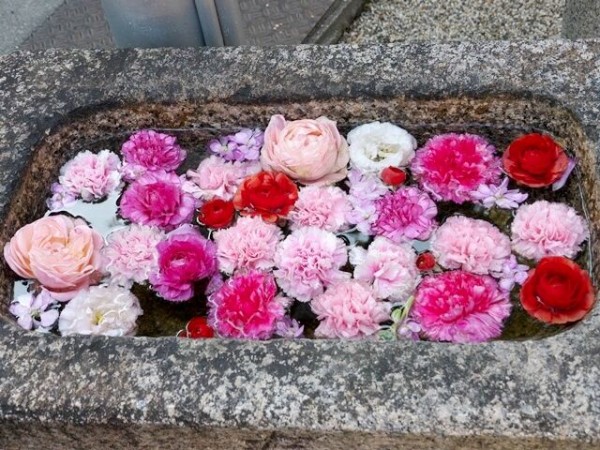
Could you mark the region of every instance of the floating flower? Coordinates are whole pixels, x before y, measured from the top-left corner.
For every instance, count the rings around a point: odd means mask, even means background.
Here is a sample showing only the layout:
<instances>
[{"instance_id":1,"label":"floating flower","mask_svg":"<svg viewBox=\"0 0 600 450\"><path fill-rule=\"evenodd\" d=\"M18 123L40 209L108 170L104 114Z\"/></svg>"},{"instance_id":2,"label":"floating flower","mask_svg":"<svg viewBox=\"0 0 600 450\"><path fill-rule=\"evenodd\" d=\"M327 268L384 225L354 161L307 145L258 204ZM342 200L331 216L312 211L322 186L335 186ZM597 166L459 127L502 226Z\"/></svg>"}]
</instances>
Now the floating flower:
<instances>
[{"instance_id":1,"label":"floating flower","mask_svg":"<svg viewBox=\"0 0 600 450\"><path fill-rule=\"evenodd\" d=\"M150 272L157 270L158 258L157 244L164 238L164 232L157 228L133 224L124 228L114 231L108 235L106 245L102 250L102 255L104 259L104 268L110 275L111 281L128 288L134 283L143 283L148 279Z\"/></svg>"},{"instance_id":2,"label":"floating flower","mask_svg":"<svg viewBox=\"0 0 600 450\"><path fill-rule=\"evenodd\" d=\"M380 176L383 182L389 186L396 187L401 185L405 183L407 176L405 171L399 168L390 166L382 170Z\"/></svg>"},{"instance_id":3,"label":"floating flower","mask_svg":"<svg viewBox=\"0 0 600 450\"><path fill-rule=\"evenodd\" d=\"M431 252L427 251L418 255L416 262L417 268L421 271L429 271L434 268L436 264L436 260L434 256Z\"/></svg>"},{"instance_id":4,"label":"floating flower","mask_svg":"<svg viewBox=\"0 0 600 450\"><path fill-rule=\"evenodd\" d=\"M408 165L414 156L417 145L416 139L405 130L388 122L384 123L374 122L361 125L349 132L348 139L350 160L353 167L365 172L379 173L389 166L395 167Z\"/></svg>"},{"instance_id":5,"label":"floating flower","mask_svg":"<svg viewBox=\"0 0 600 450\"><path fill-rule=\"evenodd\" d=\"M186 325L184 332L178 337L184 337L194 339L204 339L213 338L215 333L208 323L207 318L198 316L191 319Z\"/></svg>"},{"instance_id":6,"label":"floating flower","mask_svg":"<svg viewBox=\"0 0 600 450\"><path fill-rule=\"evenodd\" d=\"M137 318L143 313L138 300L128 289L113 285L108 286L95 286L87 290L82 291L69 302L68 302L60 315L58 327L61 334L65 336L76 334L89 335L122 336L135 335Z\"/></svg>"},{"instance_id":7,"label":"floating flower","mask_svg":"<svg viewBox=\"0 0 600 450\"><path fill-rule=\"evenodd\" d=\"M516 257L512 254L509 259L505 261L500 272L494 274L495 277L499 279L499 284L500 288L506 291L511 291L515 284L522 285L527 278L529 267L526 265L518 264Z\"/></svg>"},{"instance_id":8,"label":"floating flower","mask_svg":"<svg viewBox=\"0 0 600 450\"><path fill-rule=\"evenodd\" d=\"M254 339L268 339L272 337L276 329L277 323L284 317L285 311L281 298L277 296L277 287L272 275L258 271L251 271L245 274L236 275L227 281L221 289L209 297L209 324L216 330L219 335L224 337Z\"/></svg>"},{"instance_id":9,"label":"floating flower","mask_svg":"<svg viewBox=\"0 0 600 450\"><path fill-rule=\"evenodd\" d=\"M371 234L371 224L376 216L376 210L375 201L390 192L389 188L383 184L382 180L378 178L375 174L365 174L355 169L348 172L348 178L349 194L348 199L351 206L347 219L350 224L356 225L356 228L363 234Z\"/></svg>"},{"instance_id":10,"label":"floating flower","mask_svg":"<svg viewBox=\"0 0 600 450\"><path fill-rule=\"evenodd\" d=\"M285 316L275 324L275 334L276 336L288 339L293 339L302 338L304 330L304 326L294 319Z\"/></svg>"},{"instance_id":11,"label":"floating flower","mask_svg":"<svg viewBox=\"0 0 600 450\"><path fill-rule=\"evenodd\" d=\"M275 264L277 268L275 275L279 286L286 294L306 303L316 296L322 293L325 287L349 278L349 274L340 270L346 263L348 258L345 243L332 233L316 228L302 228L292 232L285 240L280 243L275 255Z\"/></svg>"},{"instance_id":12,"label":"floating flower","mask_svg":"<svg viewBox=\"0 0 600 450\"><path fill-rule=\"evenodd\" d=\"M120 186L121 180L121 163L118 156L108 150L103 150L97 154L87 151L80 152L71 160L64 165L60 171L59 182L63 188L65 194L69 194L73 196L80 197L87 202L102 199Z\"/></svg>"},{"instance_id":13,"label":"floating flower","mask_svg":"<svg viewBox=\"0 0 600 450\"><path fill-rule=\"evenodd\" d=\"M389 304L376 300L370 289L353 280L347 280L331 286L322 294L316 297L311 304L311 308L321 322L315 331L315 336L321 338L333 338L354 339L371 336L378 332L380 328L380 323L390 319Z\"/></svg>"},{"instance_id":14,"label":"floating flower","mask_svg":"<svg viewBox=\"0 0 600 450\"><path fill-rule=\"evenodd\" d=\"M493 225L483 220L469 218L462 216L451 216L435 232L431 240L431 250L440 265L447 269L459 269L478 274L486 275L501 272L504 264L511 255L511 244L509 238Z\"/></svg>"},{"instance_id":15,"label":"floating flower","mask_svg":"<svg viewBox=\"0 0 600 450\"><path fill-rule=\"evenodd\" d=\"M264 221L271 222L275 222L279 219L284 219L289 214L298 198L298 189L295 183L282 173L266 172L264 171L247 178L242 182L233 200L235 208L243 215L256 216L261 216Z\"/></svg>"},{"instance_id":16,"label":"floating flower","mask_svg":"<svg viewBox=\"0 0 600 450\"><path fill-rule=\"evenodd\" d=\"M583 270L573 261L563 257L543 257L539 263L529 274L520 291L520 298L523 308L531 315L537 319L547 323L556 324L570 323L581 319L591 310L595 302L595 297L590 277L587 272Z\"/></svg>"},{"instance_id":17,"label":"floating flower","mask_svg":"<svg viewBox=\"0 0 600 450\"><path fill-rule=\"evenodd\" d=\"M412 319L408 318L401 323L400 323L397 329L397 337L399 340L403 340L420 341L420 335L419 335L422 330L421 326L415 321Z\"/></svg>"},{"instance_id":18,"label":"floating flower","mask_svg":"<svg viewBox=\"0 0 600 450\"><path fill-rule=\"evenodd\" d=\"M560 178L552 184L552 191L556 191L564 187L568 180L568 179L575 168L577 164L577 160L574 158L568 158L568 164L566 169Z\"/></svg>"},{"instance_id":19,"label":"floating flower","mask_svg":"<svg viewBox=\"0 0 600 450\"><path fill-rule=\"evenodd\" d=\"M200 209L198 216L198 222L210 228L217 229L224 228L230 226L234 219L235 215L235 210L233 202L215 198L205 203Z\"/></svg>"},{"instance_id":20,"label":"floating flower","mask_svg":"<svg viewBox=\"0 0 600 450\"><path fill-rule=\"evenodd\" d=\"M551 203L543 199L527 205L522 205L517 211L511 227L513 250L526 258L538 260L545 256L564 256L572 258L581 250L581 245L589 236L589 231L585 221L572 207L561 203Z\"/></svg>"},{"instance_id":21,"label":"floating flower","mask_svg":"<svg viewBox=\"0 0 600 450\"><path fill-rule=\"evenodd\" d=\"M471 343L484 342L497 337L501 334L504 319L509 316L511 309L508 292L501 290L495 280L488 276L474 274L460 270L455 270L425 277L417 289L412 313L416 322L420 325L425 335L431 339L438 341L446 341L456 343Z\"/></svg>"},{"instance_id":22,"label":"floating flower","mask_svg":"<svg viewBox=\"0 0 600 450\"><path fill-rule=\"evenodd\" d=\"M420 280L420 275L416 265L416 255L413 249L407 244L397 244L383 237L376 237L370 245L364 257L354 268L354 278L371 286L374 296L379 299L389 299L395 301L405 301L413 292Z\"/></svg>"},{"instance_id":23,"label":"floating flower","mask_svg":"<svg viewBox=\"0 0 600 450\"><path fill-rule=\"evenodd\" d=\"M207 146L210 152L228 161L255 161L259 159L261 149L264 142L264 133L259 129L245 128L236 133L211 140Z\"/></svg>"},{"instance_id":24,"label":"floating flower","mask_svg":"<svg viewBox=\"0 0 600 450\"><path fill-rule=\"evenodd\" d=\"M265 222L261 219L253 217L242 217L232 227L215 232L213 236L217 247L217 254L220 270L227 274L231 274L238 269L247 270L256 269L265 271L270 270L273 266L278 243L283 237L283 233L277 225Z\"/></svg>"},{"instance_id":25,"label":"floating flower","mask_svg":"<svg viewBox=\"0 0 600 450\"><path fill-rule=\"evenodd\" d=\"M195 202L192 196L182 191L182 182L176 174L161 171L147 173L132 183L125 191L120 202L120 213L122 217L138 224L160 227L168 231L173 229L179 225L190 222L194 214Z\"/></svg>"},{"instance_id":26,"label":"floating flower","mask_svg":"<svg viewBox=\"0 0 600 450\"><path fill-rule=\"evenodd\" d=\"M298 199L294 205L294 208L289 215L292 229L311 226L333 232L338 232L348 227L347 217L350 211L351 206L346 193L338 187L328 186L308 186L301 189L299 193Z\"/></svg>"},{"instance_id":27,"label":"floating flower","mask_svg":"<svg viewBox=\"0 0 600 450\"><path fill-rule=\"evenodd\" d=\"M414 239L423 240L428 239L436 226L435 216L438 214L436 205L427 194L414 187L403 187L387 194L375 202L376 210L376 216L371 226L372 232L377 235L384 236L397 243L407 242Z\"/></svg>"},{"instance_id":28,"label":"floating flower","mask_svg":"<svg viewBox=\"0 0 600 450\"><path fill-rule=\"evenodd\" d=\"M216 245L202 236L199 231L190 225L184 225L167 235L165 240L158 244L157 249L159 254L157 271L151 272L149 279L154 290L166 300L177 302L189 300L194 294L194 283L211 276L217 271Z\"/></svg>"},{"instance_id":29,"label":"floating flower","mask_svg":"<svg viewBox=\"0 0 600 450\"><path fill-rule=\"evenodd\" d=\"M347 166L349 159L348 146L344 138L340 135L335 122L323 117L314 120L308 119L288 121L281 115L273 115L265 132L264 146L261 155L261 161L263 169L282 173L303 184L316 184L320 185L333 184L345 178L347 173Z\"/></svg>"},{"instance_id":30,"label":"floating flower","mask_svg":"<svg viewBox=\"0 0 600 450\"><path fill-rule=\"evenodd\" d=\"M499 159L495 155L495 148L482 137L470 134L454 134L450 133L433 137L421 149L417 150L416 155L412 162L411 168L413 176L418 180L421 187L433 195L436 200L452 201L459 204L464 202L474 200L472 192L477 190L482 184L498 184L501 172Z\"/></svg>"},{"instance_id":31,"label":"floating flower","mask_svg":"<svg viewBox=\"0 0 600 450\"><path fill-rule=\"evenodd\" d=\"M160 171L171 172L176 170L186 158L186 152L176 143L176 137L150 130L142 130L132 135L123 145L121 149L124 159L124 165L123 170L124 178L128 181L136 180L147 172L155 172Z\"/></svg>"},{"instance_id":32,"label":"floating flower","mask_svg":"<svg viewBox=\"0 0 600 450\"><path fill-rule=\"evenodd\" d=\"M69 192L59 183L53 183L51 189L52 196L47 201L47 206L50 211L54 211L62 209L76 202L78 196L76 194Z\"/></svg>"},{"instance_id":33,"label":"floating flower","mask_svg":"<svg viewBox=\"0 0 600 450\"><path fill-rule=\"evenodd\" d=\"M55 215L42 218L21 228L4 247L4 258L13 271L23 278L36 280L46 288L55 299L62 301L70 300L81 290L101 279L102 260L100 253L103 243L102 236L88 226L83 220L64 215Z\"/></svg>"},{"instance_id":34,"label":"floating flower","mask_svg":"<svg viewBox=\"0 0 600 450\"><path fill-rule=\"evenodd\" d=\"M488 209L496 206L503 209L514 209L518 208L520 203L524 202L528 197L528 193L523 193L517 189L511 190L508 189L509 178L505 178L500 185L487 185L483 184L475 191L471 193L473 200L480 201L483 206Z\"/></svg>"},{"instance_id":35,"label":"floating flower","mask_svg":"<svg viewBox=\"0 0 600 450\"><path fill-rule=\"evenodd\" d=\"M28 293L18 296L11 304L8 311L17 318L17 323L25 330L33 330L47 331L51 329L59 318L58 302L53 298L49 292L43 289L39 294Z\"/></svg>"}]
</instances>

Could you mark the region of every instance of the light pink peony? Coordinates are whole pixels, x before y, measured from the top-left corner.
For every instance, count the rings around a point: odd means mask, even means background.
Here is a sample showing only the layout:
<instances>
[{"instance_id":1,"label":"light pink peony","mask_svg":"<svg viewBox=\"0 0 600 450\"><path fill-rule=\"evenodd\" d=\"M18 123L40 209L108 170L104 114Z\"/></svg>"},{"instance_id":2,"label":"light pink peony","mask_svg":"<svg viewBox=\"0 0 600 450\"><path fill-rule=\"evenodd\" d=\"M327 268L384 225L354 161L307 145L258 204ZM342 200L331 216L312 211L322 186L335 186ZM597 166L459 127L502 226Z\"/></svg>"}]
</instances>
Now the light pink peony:
<instances>
[{"instance_id":1,"label":"light pink peony","mask_svg":"<svg viewBox=\"0 0 600 450\"><path fill-rule=\"evenodd\" d=\"M431 250L439 264L446 269L459 269L478 274L495 276L502 273L504 265L511 256L511 250L510 239L492 224L485 221L461 216L452 216L445 221L434 234L431 241Z\"/></svg>"},{"instance_id":2,"label":"light pink peony","mask_svg":"<svg viewBox=\"0 0 600 450\"><path fill-rule=\"evenodd\" d=\"M345 243L333 234L317 228L302 228L292 232L286 239L279 244L275 257L275 264L277 268L275 275L278 285L286 294L303 302L307 302L324 291L327 286L349 278L350 274L339 269L347 263L347 253Z\"/></svg>"},{"instance_id":3,"label":"light pink peony","mask_svg":"<svg viewBox=\"0 0 600 450\"><path fill-rule=\"evenodd\" d=\"M417 288L412 313L415 320L421 327L423 332L431 339L439 341L447 341L455 343L471 343L484 342L497 337L501 334L504 320L510 315L511 305L509 298L509 293L500 289L497 282L489 276L473 274L459 270L455 270L426 277Z\"/></svg>"},{"instance_id":4,"label":"light pink peony","mask_svg":"<svg viewBox=\"0 0 600 450\"><path fill-rule=\"evenodd\" d=\"M347 165L349 161L348 145L337 129L335 122L323 117L314 120L310 119L297 120L288 122L282 115L273 115L265 132L264 144L261 154L261 162L264 170L283 172L291 178L303 184L316 184L320 185L333 184L344 179L347 174Z\"/></svg>"},{"instance_id":5,"label":"light pink peony","mask_svg":"<svg viewBox=\"0 0 600 450\"><path fill-rule=\"evenodd\" d=\"M292 229L313 226L327 231L336 232L344 229L348 226L347 217L350 213L351 207L347 194L340 188L331 186L308 186L300 189L299 196L289 217Z\"/></svg>"},{"instance_id":6,"label":"light pink peony","mask_svg":"<svg viewBox=\"0 0 600 450\"><path fill-rule=\"evenodd\" d=\"M80 152L71 160L66 163L60 170L59 182L63 189L63 192L79 197L88 202L102 199L119 187L121 180L121 163L118 156L108 150L103 150L97 154L87 151Z\"/></svg>"},{"instance_id":7,"label":"light pink peony","mask_svg":"<svg viewBox=\"0 0 600 450\"><path fill-rule=\"evenodd\" d=\"M589 236L589 230L585 221L572 207L562 203L552 203L541 199L531 204L523 205L518 209L511 227L512 237L512 244L514 251L529 259L538 260L546 256L564 256L570 258L574 258L581 249L581 245Z\"/></svg>"},{"instance_id":8,"label":"light pink peony","mask_svg":"<svg viewBox=\"0 0 600 450\"><path fill-rule=\"evenodd\" d=\"M10 268L23 278L36 280L46 288L55 299L62 301L70 300L81 290L98 281L101 277L102 259L100 253L103 243L102 237L82 220L63 215L55 215L42 218L20 229L4 248L4 257Z\"/></svg>"},{"instance_id":9,"label":"light pink peony","mask_svg":"<svg viewBox=\"0 0 600 450\"><path fill-rule=\"evenodd\" d=\"M417 254L408 244L396 244L385 237L376 237L369 246L367 251L361 249L364 253L358 261L351 256L351 262L356 263L354 274L355 279L372 286L373 293L377 299L389 299L395 301L405 301L411 296L420 280L420 273L416 265Z\"/></svg>"},{"instance_id":10,"label":"light pink peony","mask_svg":"<svg viewBox=\"0 0 600 450\"><path fill-rule=\"evenodd\" d=\"M181 179L175 174L162 171L149 172L131 184L125 191L120 202L120 213L122 217L138 224L160 227L168 231L184 223L190 222L194 214L195 202L192 196L183 192Z\"/></svg>"},{"instance_id":11,"label":"light pink peony","mask_svg":"<svg viewBox=\"0 0 600 450\"><path fill-rule=\"evenodd\" d=\"M286 299L277 296L277 287L272 275L258 271L251 271L245 274L236 275L230 279L216 292L209 297L209 314L208 318L210 326L215 329L220 336L234 338L259 339L270 339L276 330L276 326L284 318Z\"/></svg>"},{"instance_id":12,"label":"light pink peony","mask_svg":"<svg viewBox=\"0 0 600 450\"><path fill-rule=\"evenodd\" d=\"M220 270L229 275L239 269L243 270L256 269L266 271L273 267L275 255L279 241L283 238L283 233L277 225L265 222L259 217L241 217L234 226L215 232L213 237L217 247L217 255Z\"/></svg>"},{"instance_id":13,"label":"light pink peony","mask_svg":"<svg viewBox=\"0 0 600 450\"><path fill-rule=\"evenodd\" d=\"M163 170L167 172L175 171L186 158L186 153L176 142L176 137L156 132L152 130L142 130L130 136L129 140L124 143L121 150L124 158L123 174L126 181L132 181L138 178L147 172L154 172Z\"/></svg>"},{"instance_id":14,"label":"light pink peony","mask_svg":"<svg viewBox=\"0 0 600 450\"><path fill-rule=\"evenodd\" d=\"M330 338L355 339L370 336L376 333L380 328L380 323L390 319L390 311L389 304L376 300L369 288L354 280L348 280L332 286L312 301L311 308L321 322L315 331L315 337Z\"/></svg>"},{"instance_id":15,"label":"light pink peony","mask_svg":"<svg viewBox=\"0 0 600 450\"><path fill-rule=\"evenodd\" d=\"M261 171L260 163L254 162L227 161L217 156L213 155L203 160L195 171L189 170L187 172L188 181L184 184L184 191L194 196L198 200L206 201L215 198L219 198L227 201L232 200L237 190L244 178L257 173Z\"/></svg>"}]
</instances>

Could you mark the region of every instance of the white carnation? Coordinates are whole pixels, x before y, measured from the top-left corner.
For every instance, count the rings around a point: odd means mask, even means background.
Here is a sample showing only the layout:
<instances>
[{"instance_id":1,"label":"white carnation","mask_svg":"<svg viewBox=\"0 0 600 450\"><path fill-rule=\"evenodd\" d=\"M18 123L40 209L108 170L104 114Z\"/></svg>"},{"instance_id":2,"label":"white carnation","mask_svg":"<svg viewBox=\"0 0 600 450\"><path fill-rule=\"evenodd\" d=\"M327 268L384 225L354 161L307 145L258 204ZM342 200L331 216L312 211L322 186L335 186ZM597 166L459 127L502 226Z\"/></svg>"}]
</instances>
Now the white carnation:
<instances>
[{"instance_id":1,"label":"white carnation","mask_svg":"<svg viewBox=\"0 0 600 450\"><path fill-rule=\"evenodd\" d=\"M348 136L350 160L353 167L365 172L379 172L388 167L402 167L407 166L414 156L417 145L416 139L405 130L390 123L373 122L359 126L351 131Z\"/></svg>"}]
</instances>

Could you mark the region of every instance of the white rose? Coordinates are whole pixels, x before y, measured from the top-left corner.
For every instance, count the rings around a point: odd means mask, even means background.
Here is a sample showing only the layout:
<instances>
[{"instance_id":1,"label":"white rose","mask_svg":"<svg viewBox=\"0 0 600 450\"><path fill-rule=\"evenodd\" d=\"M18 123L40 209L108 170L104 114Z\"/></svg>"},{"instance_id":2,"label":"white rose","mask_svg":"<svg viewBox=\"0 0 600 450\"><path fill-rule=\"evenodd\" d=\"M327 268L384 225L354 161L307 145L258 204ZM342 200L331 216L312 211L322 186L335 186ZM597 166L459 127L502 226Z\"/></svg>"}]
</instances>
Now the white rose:
<instances>
[{"instance_id":1,"label":"white rose","mask_svg":"<svg viewBox=\"0 0 600 450\"><path fill-rule=\"evenodd\" d=\"M359 126L348 133L347 139L349 146L350 161L353 167L365 172L379 172L388 167L400 167L407 166L414 156L417 145L416 139L405 130L390 123L373 122Z\"/></svg>"}]
</instances>

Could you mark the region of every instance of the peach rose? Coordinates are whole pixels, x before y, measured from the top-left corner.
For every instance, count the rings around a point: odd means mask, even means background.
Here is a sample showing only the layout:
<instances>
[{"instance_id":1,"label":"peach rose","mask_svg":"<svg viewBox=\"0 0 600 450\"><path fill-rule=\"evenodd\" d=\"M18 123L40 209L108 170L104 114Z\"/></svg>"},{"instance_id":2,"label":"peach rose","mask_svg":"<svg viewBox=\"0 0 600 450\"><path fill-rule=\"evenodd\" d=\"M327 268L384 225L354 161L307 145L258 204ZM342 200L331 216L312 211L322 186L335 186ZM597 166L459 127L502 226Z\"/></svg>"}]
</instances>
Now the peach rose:
<instances>
[{"instance_id":1,"label":"peach rose","mask_svg":"<svg viewBox=\"0 0 600 450\"><path fill-rule=\"evenodd\" d=\"M98 281L101 274L101 261L100 250L103 245L103 238L82 220L63 215L56 215L42 218L21 228L4 248L4 257L11 269L23 278L35 279L41 284L57 299L63 301L70 300L81 290Z\"/></svg>"},{"instance_id":2,"label":"peach rose","mask_svg":"<svg viewBox=\"0 0 600 450\"><path fill-rule=\"evenodd\" d=\"M323 185L336 183L346 177L349 158L348 146L344 138L339 134L335 122L323 117L314 120L308 119L287 122L282 115L273 115L265 132L264 145L261 154L261 162L264 170L283 172L291 178L303 184Z\"/></svg>"}]
</instances>

